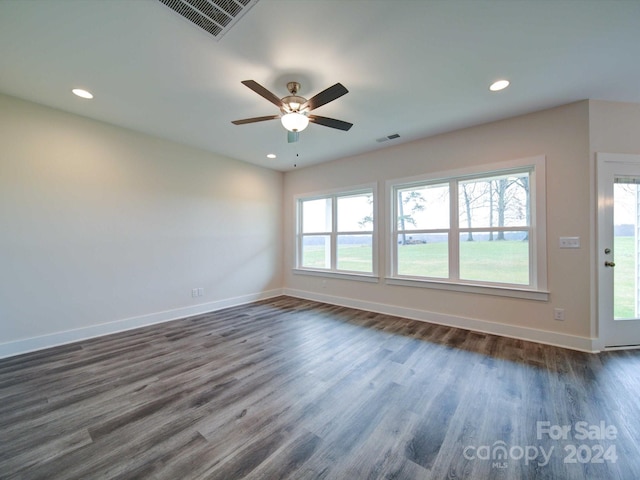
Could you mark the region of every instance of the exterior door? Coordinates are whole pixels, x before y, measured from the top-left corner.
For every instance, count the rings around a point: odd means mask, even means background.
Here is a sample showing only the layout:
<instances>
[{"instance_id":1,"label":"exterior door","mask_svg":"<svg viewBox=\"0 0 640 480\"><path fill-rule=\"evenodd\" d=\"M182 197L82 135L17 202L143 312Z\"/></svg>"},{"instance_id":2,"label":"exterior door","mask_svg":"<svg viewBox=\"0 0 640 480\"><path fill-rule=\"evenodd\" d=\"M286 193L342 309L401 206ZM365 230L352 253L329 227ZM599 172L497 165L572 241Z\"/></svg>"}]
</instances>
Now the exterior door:
<instances>
[{"instance_id":1,"label":"exterior door","mask_svg":"<svg viewBox=\"0 0 640 480\"><path fill-rule=\"evenodd\" d=\"M627 155L598 153L597 158L598 194L598 291L599 335L605 347L623 347L640 346L640 155Z\"/></svg>"}]
</instances>

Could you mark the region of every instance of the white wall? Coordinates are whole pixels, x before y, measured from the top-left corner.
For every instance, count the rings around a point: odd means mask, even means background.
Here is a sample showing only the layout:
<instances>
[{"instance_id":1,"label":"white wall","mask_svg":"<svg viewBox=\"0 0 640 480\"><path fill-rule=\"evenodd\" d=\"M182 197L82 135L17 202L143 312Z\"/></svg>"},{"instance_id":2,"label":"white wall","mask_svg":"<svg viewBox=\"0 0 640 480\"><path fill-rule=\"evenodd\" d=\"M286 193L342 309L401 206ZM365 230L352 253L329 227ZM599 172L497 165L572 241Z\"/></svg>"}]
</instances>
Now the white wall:
<instances>
[{"instance_id":1,"label":"white wall","mask_svg":"<svg viewBox=\"0 0 640 480\"><path fill-rule=\"evenodd\" d=\"M589 100L590 142L592 165L596 164L596 153L640 154L640 104L637 104ZM593 336L598 336L597 301L597 282L596 278L597 272L594 267L592 284L593 314ZM597 225L596 221L597 197L594 183L593 216L593 234L595 239ZM597 258L596 246L594 241L592 258Z\"/></svg>"},{"instance_id":2,"label":"white wall","mask_svg":"<svg viewBox=\"0 0 640 480\"><path fill-rule=\"evenodd\" d=\"M597 333L594 264L594 152L640 153L640 105L586 101L441 135L295 171L282 174L92 120L0 95L0 357L82 338L219 308L285 292L295 295L588 350ZM302 276L293 274L293 195L377 182L382 200L385 180L492 163L543 154L547 160L548 302L416 288ZM380 202L381 233L380 274L384 278L387 206ZM582 249L559 250L558 236L581 236ZM566 321L553 321L553 307L565 308ZM191 298L191 288L204 288L204 297Z\"/></svg>"},{"instance_id":3,"label":"white wall","mask_svg":"<svg viewBox=\"0 0 640 480\"><path fill-rule=\"evenodd\" d=\"M285 291L291 294L438 322L588 350L592 348L591 265L591 197L593 169L589 150L589 102L585 101L399 145L357 156L286 173L284 202L285 212ZM294 195L374 182L378 183L379 192L383 194L386 180L512 160L537 155L546 155L548 277L549 301L538 301L410 287L386 285L382 279L374 284L293 274L294 258ZM382 278L385 274L385 255L388 209L381 194L379 206L382 253L379 257ZM581 248L576 250L558 249L559 236L580 236ZM566 321L560 322L553 320L554 307L565 309Z\"/></svg>"},{"instance_id":4,"label":"white wall","mask_svg":"<svg viewBox=\"0 0 640 480\"><path fill-rule=\"evenodd\" d=\"M0 357L102 333L182 316L282 292L282 186L283 174L6 96L0 96ZM204 296L192 299L191 290L199 287L204 289Z\"/></svg>"},{"instance_id":5,"label":"white wall","mask_svg":"<svg viewBox=\"0 0 640 480\"><path fill-rule=\"evenodd\" d=\"M627 154L640 154L640 104L591 100L589 103L590 107L590 140L592 153L599 152Z\"/></svg>"}]
</instances>

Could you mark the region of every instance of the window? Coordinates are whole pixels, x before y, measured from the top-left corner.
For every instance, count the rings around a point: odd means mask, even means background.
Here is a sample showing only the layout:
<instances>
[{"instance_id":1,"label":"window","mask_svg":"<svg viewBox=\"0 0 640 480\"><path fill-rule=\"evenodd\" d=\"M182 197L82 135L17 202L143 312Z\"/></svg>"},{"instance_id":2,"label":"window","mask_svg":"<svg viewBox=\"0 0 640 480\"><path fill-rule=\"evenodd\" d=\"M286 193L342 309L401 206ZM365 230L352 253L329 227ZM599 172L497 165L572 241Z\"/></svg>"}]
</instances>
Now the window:
<instances>
[{"instance_id":1,"label":"window","mask_svg":"<svg viewBox=\"0 0 640 480\"><path fill-rule=\"evenodd\" d=\"M544 157L513 162L481 173L464 172L450 176L389 183L393 214L390 260L390 279L432 284L453 285L543 292L546 287L546 235L544 224ZM523 296L527 298L547 299L543 296ZM483 294L494 292L476 290Z\"/></svg>"},{"instance_id":2,"label":"window","mask_svg":"<svg viewBox=\"0 0 640 480\"><path fill-rule=\"evenodd\" d=\"M308 197L297 198L298 225L297 230L297 266L298 270L361 275L373 275L375 271L374 263L375 240L374 187L359 190Z\"/></svg>"},{"instance_id":3,"label":"window","mask_svg":"<svg viewBox=\"0 0 640 480\"><path fill-rule=\"evenodd\" d=\"M397 275L442 278L449 278L449 267L448 256L450 220L449 211L449 199L450 193L448 184L435 183L398 189L395 196L397 200L396 208L397 230L395 237L397 247Z\"/></svg>"}]
</instances>

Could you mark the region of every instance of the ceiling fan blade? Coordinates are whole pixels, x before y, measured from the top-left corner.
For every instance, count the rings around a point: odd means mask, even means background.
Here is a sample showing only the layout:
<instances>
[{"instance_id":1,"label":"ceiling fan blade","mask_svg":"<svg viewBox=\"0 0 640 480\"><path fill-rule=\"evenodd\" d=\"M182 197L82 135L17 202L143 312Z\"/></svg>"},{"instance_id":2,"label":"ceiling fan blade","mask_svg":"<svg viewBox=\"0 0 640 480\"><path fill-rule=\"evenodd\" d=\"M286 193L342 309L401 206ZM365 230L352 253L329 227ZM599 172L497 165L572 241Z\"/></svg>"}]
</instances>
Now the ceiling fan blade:
<instances>
[{"instance_id":1,"label":"ceiling fan blade","mask_svg":"<svg viewBox=\"0 0 640 480\"><path fill-rule=\"evenodd\" d=\"M348 90L341 83L336 83L336 84L324 90L308 100L301 106L301 110L305 109L309 110L313 110L334 100L348 93Z\"/></svg>"},{"instance_id":2,"label":"ceiling fan blade","mask_svg":"<svg viewBox=\"0 0 640 480\"><path fill-rule=\"evenodd\" d=\"M287 137L288 143L294 143L298 141L299 139L299 132L295 132L289 131L287 133Z\"/></svg>"},{"instance_id":3,"label":"ceiling fan blade","mask_svg":"<svg viewBox=\"0 0 640 480\"><path fill-rule=\"evenodd\" d=\"M275 105L279 108L283 107L281 99L271 92L264 87L253 80L247 80L240 82Z\"/></svg>"},{"instance_id":4,"label":"ceiling fan blade","mask_svg":"<svg viewBox=\"0 0 640 480\"><path fill-rule=\"evenodd\" d=\"M280 118L280 115L272 115L268 116L256 117L244 119L232 121L232 123L236 125L240 125L264 121L276 119Z\"/></svg>"},{"instance_id":5,"label":"ceiling fan blade","mask_svg":"<svg viewBox=\"0 0 640 480\"><path fill-rule=\"evenodd\" d=\"M340 120L335 119L321 116L313 115L308 115L309 120L314 123L332 128L338 129L340 130L347 131L354 125L351 123Z\"/></svg>"}]
</instances>

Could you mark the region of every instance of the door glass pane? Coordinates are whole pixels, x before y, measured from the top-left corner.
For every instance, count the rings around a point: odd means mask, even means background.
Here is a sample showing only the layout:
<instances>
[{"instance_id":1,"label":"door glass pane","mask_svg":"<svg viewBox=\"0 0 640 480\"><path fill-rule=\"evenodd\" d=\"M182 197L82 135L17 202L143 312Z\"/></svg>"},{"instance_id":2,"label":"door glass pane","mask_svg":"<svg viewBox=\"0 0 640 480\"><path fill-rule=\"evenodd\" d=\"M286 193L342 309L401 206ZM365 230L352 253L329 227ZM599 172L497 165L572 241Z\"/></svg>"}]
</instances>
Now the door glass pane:
<instances>
[{"instance_id":1,"label":"door glass pane","mask_svg":"<svg viewBox=\"0 0 640 480\"><path fill-rule=\"evenodd\" d=\"M616 178L614 186L614 250L609 261L615 261L614 278L614 319L618 320L638 318L638 303L639 299L638 288L638 186L635 182L640 180L632 178Z\"/></svg>"},{"instance_id":2,"label":"door glass pane","mask_svg":"<svg viewBox=\"0 0 640 480\"><path fill-rule=\"evenodd\" d=\"M530 284L529 265L530 254L529 250L528 231L500 231L498 232L468 232L460 234L460 279L465 280L472 280L499 283L526 285Z\"/></svg>"}]
</instances>

